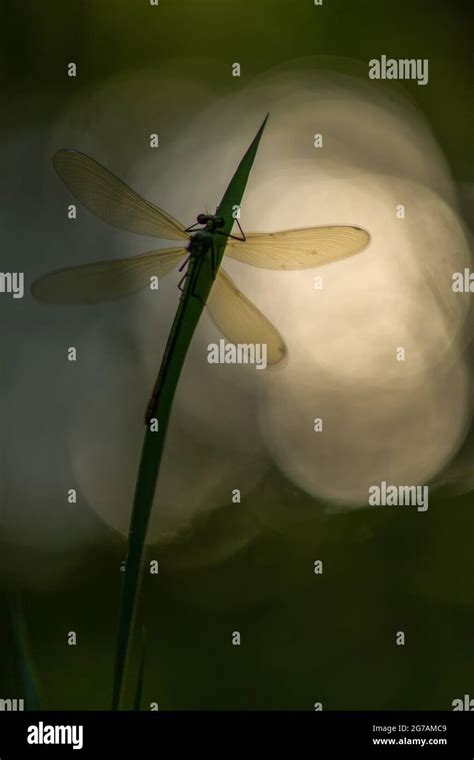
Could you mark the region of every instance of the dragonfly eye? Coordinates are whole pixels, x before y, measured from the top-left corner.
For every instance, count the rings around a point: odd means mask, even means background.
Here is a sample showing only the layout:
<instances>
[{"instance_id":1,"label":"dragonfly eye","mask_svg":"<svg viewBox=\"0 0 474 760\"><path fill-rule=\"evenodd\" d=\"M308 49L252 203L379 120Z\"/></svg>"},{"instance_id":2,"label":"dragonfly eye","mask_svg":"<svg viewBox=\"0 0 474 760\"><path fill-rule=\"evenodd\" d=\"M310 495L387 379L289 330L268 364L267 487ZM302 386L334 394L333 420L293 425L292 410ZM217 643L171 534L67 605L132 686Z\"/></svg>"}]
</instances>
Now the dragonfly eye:
<instances>
[{"instance_id":1,"label":"dragonfly eye","mask_svg":"<svg viewBox=\"0 0 474 760\"><path fill-rule=\"evenodd\" d=\"M205 224L208 220L208 216L204 214L200 213L197 217L197 222L200 224Z\"/></svg>"}]
</instances>

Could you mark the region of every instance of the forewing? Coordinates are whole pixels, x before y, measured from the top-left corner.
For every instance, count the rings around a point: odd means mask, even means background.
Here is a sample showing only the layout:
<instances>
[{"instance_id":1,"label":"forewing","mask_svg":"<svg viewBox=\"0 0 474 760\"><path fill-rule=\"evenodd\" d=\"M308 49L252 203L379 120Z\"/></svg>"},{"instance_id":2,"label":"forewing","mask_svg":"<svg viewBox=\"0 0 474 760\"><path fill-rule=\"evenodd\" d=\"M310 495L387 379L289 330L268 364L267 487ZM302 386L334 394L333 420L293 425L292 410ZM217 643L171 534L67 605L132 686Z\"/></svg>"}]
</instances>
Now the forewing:
<instances>
[{"instance_id":1,"label":"forewing","mask_svg":"<svg viewBox=\"0 0 474 760\"><path fill-rule=\"evenodd\" d=\"M225 253L235 259L247 264L266 269L285 270L296 270L313 268L351 256L363 250L369 244L370 236L363 228L349 226L324 226L269 233L247 233L245 243L229 240L226 246Z\"/></svg>"},{"instance_id":2,"label":"forewing","mask_svg":"<svg viewBox=\"0 0 474 760\"><path fill-rule=\"evenodd\" d=\"M189 239L183 225L166 212L144 199L121 180L95 160L80 152L64 149L56 152L53 158L53 165L59 176L68 188L81 204L104 221L116 227L141 234L168 239Z\"/></svg>"},{"instance_id":3,"label":"forewing","mask_svg":"<svg viewBox=\"0 0 474 760\"><path fill-rule=\"evenodd\" d=\"M280 362L286 354L286 347L282 337L274 326L244 294L240 291L227 273L220 268L216 277L207 300L207 305L210 316L218 328L231 343L238 344L267 344L267 363L272 365Z\"/></svg>"},{"instance_id":4,"label":"forewing","mask_svg":"<svg viewBox=\"0 0 474 760\"><path fill-rule=\"evenodd\" d=\"M31 287L32 296L41 301L54 304L91 304L119 299L130 295L148 287L152 276L162 277L170 271L187 252L185 248L170 248L149 252L139 256L118 260L97 262L92 264L58 270L36 280Z\"/></svg>"}]
</instances>

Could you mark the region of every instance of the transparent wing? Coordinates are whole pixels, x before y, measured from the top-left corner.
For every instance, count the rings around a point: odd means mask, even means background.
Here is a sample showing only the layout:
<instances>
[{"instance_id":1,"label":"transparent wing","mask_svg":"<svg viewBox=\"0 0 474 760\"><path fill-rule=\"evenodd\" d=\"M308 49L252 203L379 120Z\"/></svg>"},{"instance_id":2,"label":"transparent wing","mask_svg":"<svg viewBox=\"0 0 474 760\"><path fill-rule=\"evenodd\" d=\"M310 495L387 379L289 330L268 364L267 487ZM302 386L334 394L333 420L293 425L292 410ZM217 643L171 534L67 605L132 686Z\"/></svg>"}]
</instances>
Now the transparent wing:
<instances>
[{"instance_id":1,"label":"transparent wing","mask_svg":"<svg viewBox=\"0 0 474 760\"><path fill-rule=\"evenodd\" d=\"M119 260L98 262L92 264L58 270L36 280L31 287L31 293L37 299L44 302L56 304L91 304L119 299L137 292L149 286L151 276L162 277L170 271L187 252L185 248L168 248L146 253L142 255Z\"/></svg>"},{"instance_id":2,"label":"transparent wing","mask_svg":"<svg viewBox=\"0 0 474 760\"><path fill-rule=\"evenodd\" d=\"M226 272L220 268L207 299L207 305L209 313L216 326L231 343L258 343L267 345L267 364L276 364L282 360L286 353L286 347L282 337L273 325L243 293L239 291L236 285Z\"/></svg>"},{"instance_id":3,"label":"transparent wing","mask_svg":"<svg viewBox=\"0 0 474 760\"><path fill-rule=\"evenodd\" d=\"M224 253L244 263L263 268L281 270L294 270L318 267L358 253L368 245L371 235L361 228L350 226L323 226L270 233L247 233L245 243L229 240Z\"/></svg>"},{"instance_id":4,"label":"transparent wing","mask_svg":"<svg viewBox=\"0 0 474 760\"><path fill-rule=\"evenodd\" d=\"M168 239L189 239L183 225L166 212L144 199L103 166L88 156L77 151L64 149L56 152L53 158L54 168L64 183L81 204L104 221L116 227L141 234Z\"/></svg>"}]
</instances>

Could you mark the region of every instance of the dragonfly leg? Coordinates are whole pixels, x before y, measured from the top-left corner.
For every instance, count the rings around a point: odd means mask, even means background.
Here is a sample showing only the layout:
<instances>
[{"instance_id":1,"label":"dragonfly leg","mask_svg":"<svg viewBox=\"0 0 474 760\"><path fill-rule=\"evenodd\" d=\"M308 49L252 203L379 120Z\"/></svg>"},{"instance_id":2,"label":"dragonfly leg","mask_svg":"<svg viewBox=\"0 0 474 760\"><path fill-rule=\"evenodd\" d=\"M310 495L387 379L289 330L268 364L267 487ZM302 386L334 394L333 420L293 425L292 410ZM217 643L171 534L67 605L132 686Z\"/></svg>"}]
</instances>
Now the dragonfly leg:
<instances>
[{"instance_id":1,"label":"dragonfly leg","mask_svg":"<svg viewBox=\"0 0 474 760\"><path fill-rule=\"evenodd\" d=\"M190 293L191 297L198 299L205 306L205 302L197 292L196 294L195 288L197 284L199 279L197 275L199 274L195 270L193 274L193 278L190 289Z\"/></svg>"},{"instance_id":2,"label":"dragonfly leg","mask_svg":"<svg viewBox=\"0 0 474 760\"><path fill-rule=\"evenodd\" d=\"M193 231L196 227L197 225L201 225L200 224L199 222L196 222L194 223L185 229L185 232L189 232Z\"/></svg>"},{"instance_id":3,"label":"dragonfly leg","mask_svg":"<svg viewBox=\"0 0 474 760\"><path fill-rule=\"evenodd\" d=\"M191 296L201 301L205 307L206 304L201 297L201 296L196 293L194 288L196 283L196 281L195 281L192 286L191 291Z\"/></svg>"},{"instance_id":4,"label":"dragonfly leg","mask_svg":"<svg viewBox=\"0 0 474 760\"><path fill-rule=\"evenodd\" d=\"M183 283L186 279L188 275L188 270L187 270L181 279L178 284L178 288L182 293L184 289L184 287ZM198 298L205 306L205 302L202 299L194 290L194 283L191 289L191 296L195 298ZM151 406L152 402L150 402Z\"/></svg>"},{"instance_id":5,"label":"dragonfly leg","mask_svg":"<svg viewBox=\"0 0 474 760\"><path fill-rule=\"evenodd\" d=\"M186 271L181 279L178 284L178 289L183 292L183 287L182 285L187 277L188 271L187 269ZM183 269L188 263L191 257L189 255L188 257L181 266L180 266L178 271L182 271Z\"/></svg>"},{"instance_id":6,"label":"dragonfly leg","mask_svg":"<svg viewBox=\"0 0 474 760\"><path fill-rule=\"evenodd\" d=\"M238 219L236 218L235 220L238 226L242 236L240 237L230 234L225 233L219 230L216 230L217 233L226 237L232 239L244 242L246 241L246 237L244 231L243 231Z\"/></svg>"}]
</instances>

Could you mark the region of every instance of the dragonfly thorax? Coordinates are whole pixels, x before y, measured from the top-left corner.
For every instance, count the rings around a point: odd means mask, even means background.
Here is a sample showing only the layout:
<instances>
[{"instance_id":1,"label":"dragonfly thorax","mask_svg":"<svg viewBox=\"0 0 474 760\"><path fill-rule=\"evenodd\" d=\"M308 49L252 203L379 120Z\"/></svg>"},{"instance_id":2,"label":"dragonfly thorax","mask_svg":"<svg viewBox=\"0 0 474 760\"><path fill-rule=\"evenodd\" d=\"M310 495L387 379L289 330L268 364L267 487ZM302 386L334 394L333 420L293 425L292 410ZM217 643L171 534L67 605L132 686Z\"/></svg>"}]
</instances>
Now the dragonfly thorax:
<instances>
[{"instance_id":1,"label":"dragonfly thorax","mask_svg":"<svg viewBox=\"0 0 474 760\"><path fill-rule=\"evenodd\" d=\"M190 240L187 249L192 255L203 255L212 247L214 240L213 232L206 229L195 231L190 237Z\"/></svg>"}]
</instances>

